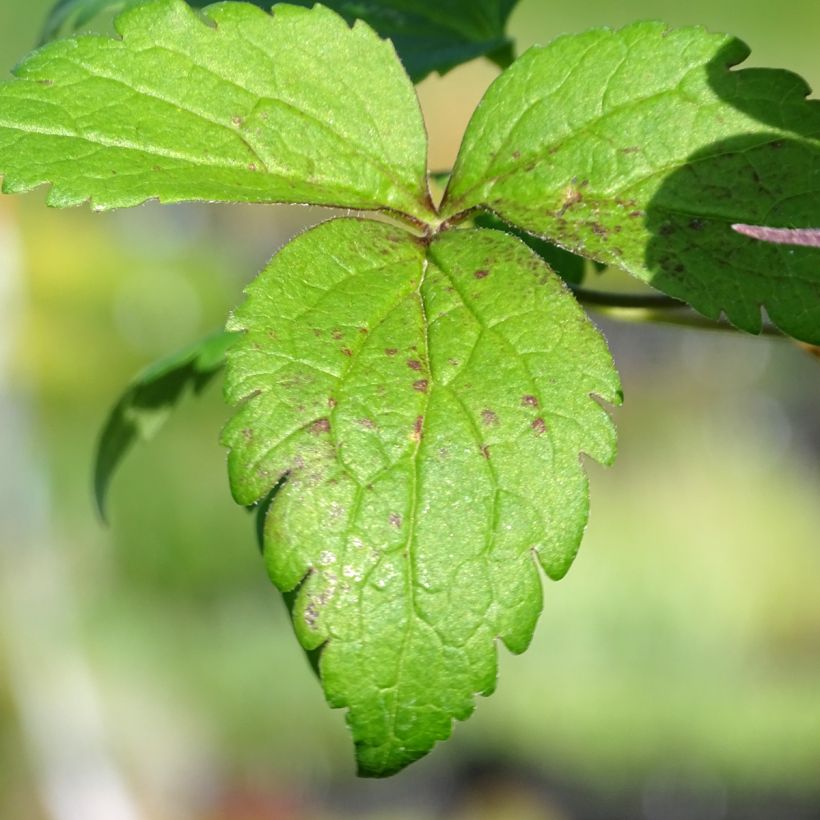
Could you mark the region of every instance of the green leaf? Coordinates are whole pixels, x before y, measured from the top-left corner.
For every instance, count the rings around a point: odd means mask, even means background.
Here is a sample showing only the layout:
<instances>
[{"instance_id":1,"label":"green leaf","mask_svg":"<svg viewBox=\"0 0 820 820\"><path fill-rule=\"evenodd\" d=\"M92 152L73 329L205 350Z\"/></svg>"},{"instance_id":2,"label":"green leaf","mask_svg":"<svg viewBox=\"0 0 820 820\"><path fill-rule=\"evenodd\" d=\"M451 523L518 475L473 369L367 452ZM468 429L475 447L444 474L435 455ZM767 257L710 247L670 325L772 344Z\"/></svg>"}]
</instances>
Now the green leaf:
<instances>
[{"instance_id":1,"label":"green leaf","mask_svg":"<svg viewBox=\"0 0 820 820\"><path fill-rule=\"evenodd\" d=\"M409 75L416 82L434 71L444 73L457 65L477 57L488 55L510 46L505 31L508 18L518 0L379 0L327 0L323 5L335 10L351 22L361 18L382 36L392 40ZM95 17L103 12L136 6L146 0L60 0L52 10L45 25L42 37L45 41L88 24ZM254 4L266 9L273 5L273 0L253 0ZM188 0L189 5L200 8L209 4L208 0ZM296 0L295 4L308 7L316 4L311 0Z\"/></svg>"},{"instance_id":2,"label":"green leaf","mask_svg":"<svg viewBox=\"0 0 820 820\"><path fill-rule=\"evenodd\" d=\"M253 285L228 326L246 333L227 355L226 399L240 407L224 432L233 494L241 505L255 504L285 478L265 520L265 554L272 580L284 593L299 590L292 607L296 633L306 650L321 648L320 673L330 705L347 708L362 775L381 776L400 770L450 734L452 719L465 719L474 709L474 693L489 694L495 687L497 638L515 653L526 649L542 604L536 558L551 578L562 578L573 560L588 517L588 492L579 452L608 464L614 457L616 436L608 414L591 396L618 403L620 386L605 343L560 279L517 238L492 230L451 230L426 243L381 222L340 219L321 225L285 246Z\"/></svg>"},{"instance_id":3,"label":"green leaf","mask_svg":"<svg viewBox=\"0 0 820 820\"><path fill-rule=\"evenodd\" d=\"M808 342L820 342L820 256L815 248L779 248L733 232L733 223L793 228L815 226L820 220L820 103L804 99L809 90L800 78L784 71L759 69L729 70L749 56L748 47L736 40L695 28L671 30L657 23L642 23L616 31L602 29L558 39L546 47L531 49L492 85L469 125L443 209L445 218L474 207L486 207L512 223L598 261L614 264L714 319L723 312L735 326L753 332L761 331L761 304L781 330Z\"/></svg>"},{"instance_id":4,"label":"green leaf","mask_svg":"<svg viewBox=\"0 0 820 820\"><path fill-rule=\"evenodd\" d=\"M127 453L137 441L149 441L156 435L169 418L173 409L189 388L196 394L200 393L223 366L227 350L236 340L235 334L219 331L149 366L134 379L112 409L101 433L97 448L94 467L94 486L97 505L102 518L106 517L106 499L112 477Z\"/></svg>"},{"instance_id":5,"label":"green leaf","mask_svg":"<svg viewBox=\"0 0 820 820\"><path fill-rule=\"evenodd\" d=\"M60 207L80 204L90 198L96 209L132 206L154 197L166 202L193 200L261 202L306 202L366 209L387 208L421 219L430 215L426 178L426 135L416 95L389 42L382 41L362 22L351 29L341 17L323 7L278 6L274 17L246 3L226 3L208 8L211 26L180 0L152 0L121 15L116 22L122 40L93 36L57 41L34 53L15 71L19 79L0 85L0 169L5 175L3 191L16 194L51 181L48 203Z\"/></svg>"}]
</instances>

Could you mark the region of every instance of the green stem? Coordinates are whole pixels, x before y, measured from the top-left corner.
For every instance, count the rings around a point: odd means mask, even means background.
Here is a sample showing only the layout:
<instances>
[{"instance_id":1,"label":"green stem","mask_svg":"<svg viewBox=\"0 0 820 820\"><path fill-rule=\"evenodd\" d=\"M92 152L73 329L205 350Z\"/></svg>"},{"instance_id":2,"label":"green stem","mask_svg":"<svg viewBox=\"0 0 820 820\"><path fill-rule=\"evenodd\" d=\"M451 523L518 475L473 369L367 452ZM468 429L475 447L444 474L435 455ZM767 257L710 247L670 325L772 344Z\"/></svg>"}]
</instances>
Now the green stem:
<instances>
[{"instance_id":1,"label":"green stem","mask_svg":"<svg viewBox=\"0 0 820 820\"><path fill-rule=\"evenodd\" d=\"M653 322L663 324L669 324L683 327L716 331L727 331L738 333L738 329L725 320L712 320L702 316L687 308L681 303L676 304L684 310L669 311L668 307L664 308L615 306L599 302L586 302L580 296L578 300L587 305L593 310L615 320L639 323ZM761 328L760 335L781 338L788 338L777 328L769 323L765 323Z\"/></svg>"},{"instance_id":2,"label":"green stem","mask_svg":"<svg viewBox=\"0 0 820 820\"><path fill-rule=\"evenodd\" d=\"M580 287L572 287L575 297L583 304L604 308L638 310L651 310L685 309L686 304L674 298L658 294L630 294L591 290Z\"/></svg>"}]
</instances>

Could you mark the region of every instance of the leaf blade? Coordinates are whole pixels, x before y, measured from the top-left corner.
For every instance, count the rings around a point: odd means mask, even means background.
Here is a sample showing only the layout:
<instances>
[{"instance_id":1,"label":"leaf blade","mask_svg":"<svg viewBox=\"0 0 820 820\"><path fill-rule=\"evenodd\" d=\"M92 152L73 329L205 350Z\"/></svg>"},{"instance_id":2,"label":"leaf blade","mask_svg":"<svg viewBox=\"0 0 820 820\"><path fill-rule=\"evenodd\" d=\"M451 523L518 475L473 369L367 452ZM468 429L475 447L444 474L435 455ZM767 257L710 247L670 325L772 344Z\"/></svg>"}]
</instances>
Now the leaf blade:
<instances>
[{"instance_id":1,"label":"leaf blade","mask_svg":"<svg viewBox=\"0 0 820 820\"><path fill-rule=\"evenodd\" d=\"M239 504L252 504L286 476L265 521L265 554L272 580L285 593L299 589L293 605L294 628L305 650L321 649L320 672L329 704L347 708L361 775L382 776L398 771L450 734L453 719L464 719L472 712L475 692L489 694L495 686L497 636L514 652L525 650L542 604L534 553L551 577L562 577L575 554L587 517L587 487L579 452L609 463L614 455L614 433L608 416L589 394L619 402L619 382L604 342L558 278L521 242L499 231L449 231L429 246L378 223L337 220L318 227L285 247L252 287L230 326L246 333L230 354L225 396L239 407L225 431L232 488Z\"/></svg>"},{"instance_id":2,"label":"leaf blade","mask_svg":"<svg viewBox=\"0 0 820 820\"><path fill-rule=\"evenodd\" d=\"M820 214L820 103L804 99L809 90L801 79L784 71L753 69L729 70L749 56L748 47L736 40L695 28L671 30L660 24L641 23L616 31L602 29L563 38L528 52L492 86L469 126L444 209L444 217L470 207L485 206L517 225L593 259L620 267L665 293L684 300L711 319L724 312L735 326L754 333L761 331L761 304L781 330L810 342L820 338L820 278L816 251L804 250L788 255L737 235L730 226L737 223L792 227L817 224Z\"/></svg>"},{"instance_id":3,"label":"leaf blade","mask_svg":"<svg viewBox=\"0 0 820 820\"><path fill-rule=\"evenodd\" d=\"M505 34L506 22L518 0L481 0L477 2L450 0L444 3L427 0L373 0L365 4L352 0L328 0L322 4L337 12L350 22L362 19L382 36L392 40L405 67L414 82L418 82L433 71L444 73L462 62L491 53L509 44ZM52 10L45 24L42 38L45 42L66 30L70 31L86 24L97 15L115 8L135 6L146 0L60 0ZM209 4L209 0L187 0L192 7L200 8ZM268 9L272 3L264 0L252 0L253 4ZM316 4L311 0L296 0L297 4L308 7Z\"/></svg>"},{"instance_id":4,"label":"leaf blade","mask_svg":"<svg viewBox=\"0 0 820 820\"><path fill-rule=\"evenodd\" d=\"M91 200L97 209L132 206L152 198L165 202L193 200L264 202L307 202L367 209L392 209L422 220L431 213L426 187L426 136L416 96L391 47L361 23L351 29L340 17L318 5L312 10L280 4L274 17L246 3L225 3L208 9L211 26L180 0L149 0L116 18L121 40L92 36L57 41L34 53L17 70L17 78L0 85L0 164L6 192L24 192L50 181L49 203L60 208ZM382 115L387 110L394 119L387 123Z\"/></svg>"}]
</instances>

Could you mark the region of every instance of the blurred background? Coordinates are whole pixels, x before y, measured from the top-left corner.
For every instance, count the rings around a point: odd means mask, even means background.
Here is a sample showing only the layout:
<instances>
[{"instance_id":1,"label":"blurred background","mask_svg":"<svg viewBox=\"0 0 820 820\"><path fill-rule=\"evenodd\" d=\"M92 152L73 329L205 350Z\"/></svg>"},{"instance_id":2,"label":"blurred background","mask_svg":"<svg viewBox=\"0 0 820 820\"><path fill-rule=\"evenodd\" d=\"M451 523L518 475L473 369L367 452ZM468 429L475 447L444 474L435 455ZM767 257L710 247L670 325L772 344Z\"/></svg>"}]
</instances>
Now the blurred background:
<instances>
[{"instance_id":1,"label":"blurred background","mask_svg":"<svg viewBox=\"0 0 820 820\"><path fill-rule=\"evenodd\" d=\"M545 583L545 608L533 645L522 658L502 653L499 690L425 760L385 783L356 780L343 714L328 709L257 553L251 518L230 500L218 432L227 415L217 383L199 400L185 402L155 442L134 452L114 482L109 529L94 514L90 476L95 437L119 391L139 367L220 326L245 284L292 234L327 214L297 208L151 205L114 214L47 210L42 192L0 200L0 817L15 820L219 820L369 818L722 820L820 817L820 362L784 340L601 321L622 373L627 403L616 413L622 453L611 471L591 465L592 518L577 564L561 584ZM523 0L511 23L521 47L592 26L661 17L673 24L698 23L740 36L754 48L751 64L792 68L820 88L820 4L795 0L775 9L759 0L662 4L646 1L564 3ZM481 61L422 84L420 91L431 136L432 168L449 167L470 113L496 70ZM4 72L34 44L51 0L0 3L0 63Z\"/></svg>"}]
</instances>

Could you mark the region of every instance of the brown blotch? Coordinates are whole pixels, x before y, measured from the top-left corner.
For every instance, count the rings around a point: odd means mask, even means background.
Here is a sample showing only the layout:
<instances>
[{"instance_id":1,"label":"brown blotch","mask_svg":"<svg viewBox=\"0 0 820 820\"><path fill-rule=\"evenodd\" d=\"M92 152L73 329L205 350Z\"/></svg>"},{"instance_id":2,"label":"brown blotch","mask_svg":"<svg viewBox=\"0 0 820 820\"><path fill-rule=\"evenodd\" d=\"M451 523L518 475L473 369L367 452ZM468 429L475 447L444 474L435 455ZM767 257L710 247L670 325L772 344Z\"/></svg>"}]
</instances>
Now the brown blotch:
<instances>
[{"instance_id":1,"label":"brown blotch","mask_svg":"<svg viewBox=\"0 0 820 820\"><path fill-rule=\"evenodd\" d=\"M401 528L402 524L402 516L396 513L391 513L389 516L389 521L390 525L397 529Z\"/></svg>"},{"instance_id":2,"label":"brown blotch","mask_svg":"<svg viewBox=\"0 0 820 820\"><path fill-rule=\"evenodd\" d=\"M423 434L424 416L418 416L414 423L414 427L412 435L412 439L417 442L421 441Z\"/></svg>"},{"instance_id":3,"label":"brown blotch","mask_svg":"<svg viewBox=\"0 0 820 820\"><path fill-rule=\"evenodd\" d=\"M485 409L481 411L481 417L484 424L489 426L493 426L498 424L498 417L496 413L489 409Z\"/></svg>"},{"instance_id":4,"label":"brown blotch","mask_svg":"<svg viewBox=\"0 0 820 820\"><path fill-rule=\"evenodd\" d=\"M639 210L632 210L628 215L629 217L634 219L636 218L640 218L643 216L643 212Z\"/></svg>"},{"instance_id":5,"label":"brown blotch","mask_svg":"<svg viewBox=\"0 0 820 820\"><path fill-rule=\"evenodd\" d=\"M485 278L489 275L489 271L485 269L480 269L474 272L474 277L479 280Z\"/></svg>"},{"instance_id":6,"label":"brown blotch","mask_svg":"<svg viewBox=\"0 0 820 820\"><path fill-rule=\"evenodd\" d=\"M369 332L368 328L362 326L358 328L359 333L365 335L369 333Z\"/></svg>"},{"instance_id":7,"label":"brown blotch","mask_svg":"<svg viewBox=\"0 0 820 820\"><path fill-rule=\"evenodd\" d=\"M420 361L413 359L407 360L407 366L411 369L415 371L422 371L422 365Z\"/></svg>"},{"instance_id":8,"label":"brown blotch","mask_svg":"<svg viewBox=\"0 0 820 820\"><path fill-rule=\"evenodd\" d=\"M384 351L387 356L394 356L398 354L398 349L394 348L388 348Z\"/></svg>"},{"instance_id":9,"label":"brown blotch","mask_svg":"<svg viewBox=\"0 0 820 820\"><path fill-rule=\"evenodd\" d=\"M312 433L316 435L329 432L331 427L329 419L325 418L322 418L317 420L312 424L310 429Z\"/></svg>"},{"instance_id":10,"label":"brown blotch","mask_svg":"<svg viewBox=\"0 0 820 820\"><path fill-rule=\"evenodd\" d=\"M524 395L521 401L523 406L534 407L538 407L539 405L538 399L532 395Z\"/></svg>"},{"instance_id":11,"label":"brown blotch","mask_svg":"<svg viewBox=\"0 0 820 820\"><path fill-rule=\"evenodd\" d=\"M572 207L582 202L583 200L583 196L579 190L570 188L566 192L560 208L558 212L558 216L562 216Z\"/></svg>"},{"instance_id":12,"label":"brown blotch","mask_svg":"<svg viewBox=\"0 0 820 820\"><path fill-rule=\"evenodd\" d=\"M546 426L545 422L543 418L539 417L532 422L531 426L536 435L540 436L546 433Z\"/></svg>"},{"instance_id":13,"label":"brown blotch","mask_svg":"<svg viewBox=\"0 0 820 820\"><path fill-rule=\"evenodd\" d=\"M423 379L413 382L413 389L418 392L425 393L428 391L429 383L427 379Z\"/></svg>"}]
</instances>

